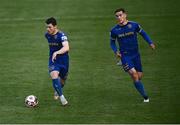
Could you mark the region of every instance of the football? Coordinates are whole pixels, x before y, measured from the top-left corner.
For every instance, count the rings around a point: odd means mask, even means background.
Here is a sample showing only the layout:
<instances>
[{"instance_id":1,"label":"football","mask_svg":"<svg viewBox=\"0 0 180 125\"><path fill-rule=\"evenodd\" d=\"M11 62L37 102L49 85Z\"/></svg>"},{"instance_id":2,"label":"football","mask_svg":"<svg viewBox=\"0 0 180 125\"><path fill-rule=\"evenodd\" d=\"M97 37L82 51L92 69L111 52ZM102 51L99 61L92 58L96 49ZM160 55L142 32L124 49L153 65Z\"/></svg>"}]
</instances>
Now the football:
<instances>
[{"instance_id":1,"label":"football","mask_svg":"<svg viewBox=\"0 0 180 125\"><path fill-rule=\"evenodd\" d=\"M25 100L25 105L28 107L32 108L37 106L38 105L38 101L37 97L33 95L30 95L26 97Z\"/></svg>"}]
</instances>

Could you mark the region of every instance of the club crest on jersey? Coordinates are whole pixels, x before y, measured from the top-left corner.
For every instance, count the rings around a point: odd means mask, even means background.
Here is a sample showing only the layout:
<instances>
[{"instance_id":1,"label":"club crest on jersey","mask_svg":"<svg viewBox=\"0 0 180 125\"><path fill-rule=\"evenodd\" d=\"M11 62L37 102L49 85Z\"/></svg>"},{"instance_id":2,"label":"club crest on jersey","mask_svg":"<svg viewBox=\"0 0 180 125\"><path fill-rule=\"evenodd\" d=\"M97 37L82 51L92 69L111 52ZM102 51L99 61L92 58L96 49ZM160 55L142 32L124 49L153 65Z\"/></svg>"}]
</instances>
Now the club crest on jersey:
<instances>
[{"instance_id":1,"label":"club crest on jersey","mask_svg":"<svg viewBox=\"0 0 180 125\"><path fill-rule=\"evenodd\" d=\"M129 24L127 25L129 29L133 27L131 26L133 25Z\"/></svg>"}]
</instances>

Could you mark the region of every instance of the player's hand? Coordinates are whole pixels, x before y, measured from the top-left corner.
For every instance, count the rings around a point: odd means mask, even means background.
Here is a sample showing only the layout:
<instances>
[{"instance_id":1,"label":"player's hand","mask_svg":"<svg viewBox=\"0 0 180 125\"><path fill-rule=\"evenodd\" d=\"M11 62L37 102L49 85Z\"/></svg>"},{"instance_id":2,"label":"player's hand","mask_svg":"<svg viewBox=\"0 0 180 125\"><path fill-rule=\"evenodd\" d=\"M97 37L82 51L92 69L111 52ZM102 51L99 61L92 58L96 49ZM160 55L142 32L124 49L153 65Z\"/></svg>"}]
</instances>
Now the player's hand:
<instances>
[{"instance_id":1,"label":"player's hand","mask_svg":"<svg viewBox=\"0 0 180 125\"><path fill-rule=\"evenodd\" d=\"M155 46L152 42L152 44L150 44L150 47L154 50L155 50Z\"/></svg>"},{"instance_id":2,"label":"player's hand","mask_svg":"<svg viewBox=\"0 0 180 125\"><path fill-rule=\"evenodd\" d=\"M117 51L116 53L116 57L119 58L121 58L121 56L120 52Z\"/></svg>"},{"instance_id":3,"label":"player's hand","mask_svg":"<svg viewBox=\"0 0 180 125\"><path fill-rule=\"evenodd\" d=\"M57 52L54 52L52 58L52 62L54 62L56 60Z\"/></svg>"}]
</instances>

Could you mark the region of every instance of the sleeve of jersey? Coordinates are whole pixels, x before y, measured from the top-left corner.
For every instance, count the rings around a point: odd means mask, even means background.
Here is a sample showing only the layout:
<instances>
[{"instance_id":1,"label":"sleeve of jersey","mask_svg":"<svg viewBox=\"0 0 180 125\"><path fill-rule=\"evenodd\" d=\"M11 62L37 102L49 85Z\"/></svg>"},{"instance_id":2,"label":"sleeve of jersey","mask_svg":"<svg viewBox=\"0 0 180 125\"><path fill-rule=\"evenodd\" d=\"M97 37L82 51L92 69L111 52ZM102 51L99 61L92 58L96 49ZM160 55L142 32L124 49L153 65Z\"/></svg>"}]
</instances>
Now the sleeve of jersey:
<instances>
[{"instance_id":1,"label":"sleeve of jersey","mask_svg":"<svg viewBox=\"0 0 180 125\"><path fill-rule=\"evenodd\" d=\"M62 34L61 39L62 43L63 42L68 40L66 35L64 34Z\"/></svg>"},{"instance_id":2,"label":"sleeve of jersey","mask_svg":"<svg viewBox=\"0 0 180 125\"><path fill-rule=\"evenodd\" d=\"M117 51L116 42L115 44L116 40L116 36L112 33L114 32L110 32L110 45L112 49L114 52L115 54Z\"/></svg>"},{"instance_id":3,"label":"sleeve of jersey","mask_svg":"<svg viewBox=\"0 0 180 125\"><path fill-rule=\"evenodd\" d=\"M138 26L137 30L139 33L144 39L148 44L152 44L153 42L152 41L145 31L139 26Z\"/></svg>"},{"instance_id":4,"label":"sleeve of jersey","mask_svg":"<svg viewBox=\"0 0 180 125\"><path fill-rule=\"evenodd\" d=\"M47 40L47 33L44 34L46 35L44 35Z\"/></svg>"}]
</instances>

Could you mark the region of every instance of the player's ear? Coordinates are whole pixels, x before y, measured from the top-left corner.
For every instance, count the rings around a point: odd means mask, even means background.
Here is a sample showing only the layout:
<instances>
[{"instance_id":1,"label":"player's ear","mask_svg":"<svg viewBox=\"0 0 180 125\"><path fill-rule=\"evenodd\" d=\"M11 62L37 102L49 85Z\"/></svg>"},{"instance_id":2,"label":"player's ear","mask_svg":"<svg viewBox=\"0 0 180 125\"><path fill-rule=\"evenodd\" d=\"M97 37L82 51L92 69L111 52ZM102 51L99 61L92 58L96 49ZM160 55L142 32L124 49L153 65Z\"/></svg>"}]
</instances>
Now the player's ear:
<instances>
[{"instance_id":1,"label":"player's ear","mask_svg":"<svg viewBox=\"0 0 180 125\"><path fill-rule=\"evenodd\" d=\"M53 27L57 29L57 25L56 25Z\"/></svg>"}]
</instances>

